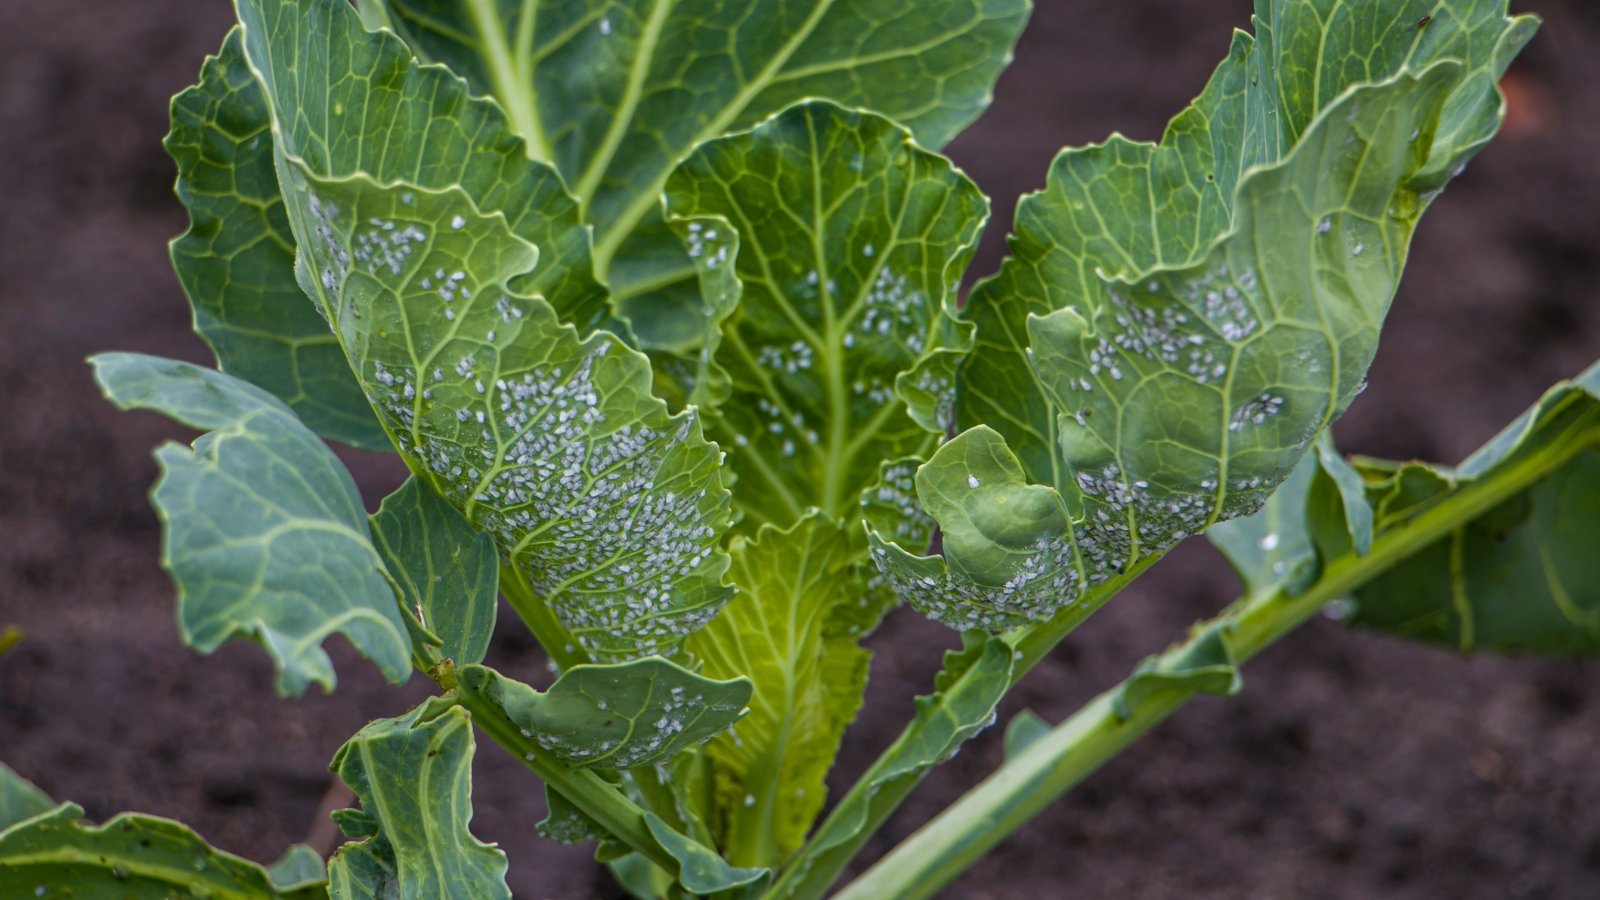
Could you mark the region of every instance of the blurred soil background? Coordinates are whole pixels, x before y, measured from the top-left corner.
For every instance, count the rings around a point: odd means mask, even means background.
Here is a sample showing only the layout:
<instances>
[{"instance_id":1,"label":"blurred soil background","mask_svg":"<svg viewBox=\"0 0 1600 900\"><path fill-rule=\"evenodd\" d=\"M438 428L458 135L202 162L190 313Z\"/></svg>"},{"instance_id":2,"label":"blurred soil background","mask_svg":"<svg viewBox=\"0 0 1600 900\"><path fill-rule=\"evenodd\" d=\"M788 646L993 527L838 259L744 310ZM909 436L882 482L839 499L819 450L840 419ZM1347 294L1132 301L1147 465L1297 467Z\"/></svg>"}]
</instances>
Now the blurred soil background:
<instances>
[{"instance_id":1,"label":"blurred soil background","mask_svg":"<svg viewBox=\"0 0 1600 900\"><path fill-rule=\"evenodd\" d=\"M0 623L23 627L26 639L0 661L0 758L58 798L79 801L96 821L125 809L181 818L224 849L269 862L295 840L332 841L323 806L341 799L325 767L342 740L370 718L398 714L423 695L423 684L391 689L341 642L333 648L341 683L333 695L277 700L267 657L253 645L232 645L205 659L179 644L171 585L157 565L159 529L146 499L157 442L192 437L152 414L120 415L99 399L82 357L113 347L208 361L166 258L165 243L185 226L161 143L168 97L189 84L232 20L222 0L0 1ZM1589 898L1600 894L1600 663L1462 657L1314 622L1248 666L1241 697L1197 700L1057 804L947 891L952 898ZM1512 111L1504 133L1447 192L1424 222L1368 390L1337 429L1346 451L1455 462L1561 379L1600 355L1600 8L1590 0L1518 0L1548 23L1508 77ZM1249 0L1035 0L1039 8L989 114L949 150L996 202L978 273L994 270L1017 194L1039 187L1056 148L1102 139L1113 130L1153 140L1225 54L1229 27L1247 25ZM1235 582L1203 542L1190 542L1077 633L1006 702L1001 721L1026 706L1056 721L1233 597ZM619 897L586 850L537 839L543 792L505 753L487 743L477 757L474 832L505 847L517 897L562 899ZM903 610L879 632L868 706L847 740L837 783L859 771L896 733L954 635ZM929 778L870 848L881 853L999 763L999 727ZM507 613L490 661L527 678L543 678L539 654ZM346 453L372 507L402 476L393 459Z\"/></svg>"}]
</instances>

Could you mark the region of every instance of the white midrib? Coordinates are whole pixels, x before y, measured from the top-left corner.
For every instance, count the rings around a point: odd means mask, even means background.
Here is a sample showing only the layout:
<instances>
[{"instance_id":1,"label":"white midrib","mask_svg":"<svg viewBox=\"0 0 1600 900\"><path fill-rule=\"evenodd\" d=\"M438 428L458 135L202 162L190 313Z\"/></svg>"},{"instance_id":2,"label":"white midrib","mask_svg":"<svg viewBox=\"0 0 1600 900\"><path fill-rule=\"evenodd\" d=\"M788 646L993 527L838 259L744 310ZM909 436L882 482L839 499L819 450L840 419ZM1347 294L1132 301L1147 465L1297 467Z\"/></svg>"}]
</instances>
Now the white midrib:
<instances>
[{"instance_id":1,"label":"white midrib","mask_svg":"<svg viewBox=\"0 0 1600 900\"><path fill-rule=\"evenodd\" d=\"M513 128L525 141L528 154L537 161L549 163L553 159L538 116L537 103L531 79L520 78L496 10L492 8L493 0L467 0L468 11L480 36L485 59L494 88L494 94L502 101Z\"/></svg>"}]
</instances>

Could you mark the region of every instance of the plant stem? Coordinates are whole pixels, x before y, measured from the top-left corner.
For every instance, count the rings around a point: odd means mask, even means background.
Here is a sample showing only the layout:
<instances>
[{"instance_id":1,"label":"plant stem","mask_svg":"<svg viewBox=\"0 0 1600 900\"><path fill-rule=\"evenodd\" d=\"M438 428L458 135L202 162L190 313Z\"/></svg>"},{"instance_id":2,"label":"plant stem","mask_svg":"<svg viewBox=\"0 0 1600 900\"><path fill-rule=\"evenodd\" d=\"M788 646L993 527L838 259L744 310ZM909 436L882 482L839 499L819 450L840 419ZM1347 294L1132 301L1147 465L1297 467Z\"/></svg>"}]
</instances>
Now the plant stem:
<instances>
[{"instance_id":1,"label":"plant stem","mask_svg":"<svg viewBox=\"0 0 1600 900\"><path fill-rule=\"evenodd\" d=\"M558 668L564 670L590 661L569 632L556 617L548 604L536 596L524 575L515 566L501 565L500 591Z\"/></svg>"},{"instance_id":2,"label":"plant stem","mask_svg":"<svg viewBox=\"0 0 1600 900\"><path fill-rule=\"evenodd\" d=\"M593 771L568 767L522 732L504 713L472 694L458 694L458 702L472 714L473 722L486 735L518 759L551 788L558 792L613 837L667 872L676 873L680 864L656 840L646 824L644 810Z\"/></svg>"},{"instance_id":3,"label":"plant stem","mask_svg":"<svg viewBox=\"0 0 1600 900\"><path fill-rule=\"evenodd\" d=\"M897 765L903 748L920 742L926 722L920 717L912 721L843 797L765 896L809 900L822 897L855 855L921 780L926 771L904 774L890 781L882 781L882 773ZM1143 573L1158 557L1144 557L1125 571L1101 585L1044 623L1009 633L1005 637L1018 654L1010 679L1013 686L1070 632ZM863 793L869 796L867 819L858 826L842 820L840 811L852 807L851 801ZM947 690L955 692L965 678L974 676L970 671Z\"/></svg>"},{"instance_id":4,"label":"plant stem","mask_svg":"<svg viewBox=\"0 0 1600 900\"><path fill-rule=\"evenodd\" d=\"M897 847L837 896L835 900L866 900L883 897L911 900L929 897L972 865L993 847L1198 692L1192 684L1173 683L1142 699L1124 720L1117 713L1115 698L1121 686L1103 693L1003 766ZM1214 619L1193 629L1199 635L1211 624L1223 626L1235 663L1242 663L1311 618L1328 603L1346 595L1403 560L1521 492L1590 446L1588 441L1568 441L1532 454L1490 479L1464 483L1434 505L1377 537L1366 556L1345 555L1328 562L1319 581L1297 596L1284 592L1236 602ZM1182 643L1166 651L1167 660L1182 655L1190 646Z\"/></svg>"}]
</instances>

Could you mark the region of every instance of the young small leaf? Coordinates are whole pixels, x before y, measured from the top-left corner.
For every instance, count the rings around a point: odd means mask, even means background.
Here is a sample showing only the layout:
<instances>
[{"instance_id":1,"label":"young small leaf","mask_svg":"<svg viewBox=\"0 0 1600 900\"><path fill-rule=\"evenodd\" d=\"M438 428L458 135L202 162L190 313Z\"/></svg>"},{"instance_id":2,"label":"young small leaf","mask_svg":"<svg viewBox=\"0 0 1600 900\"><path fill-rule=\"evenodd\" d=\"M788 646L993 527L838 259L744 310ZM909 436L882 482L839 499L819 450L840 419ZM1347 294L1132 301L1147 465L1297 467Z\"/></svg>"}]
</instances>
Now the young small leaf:
<instances>
[{"instance_id":1,"label":"young small leaf","mask_svg":"<svg viewBox=\"0 0 1600 900\"><path fill-rule=\"evenodd\" d=\"M0 762L0 832L25 820L49 811L56 805L45 793L4 764Z\"/></svg>"},{"instance_id":2,"label":"young small leaf","mask_svg":"<svg viewBox=\"0 0 1600 900\"><path fill-rule=\"evenodd\" d=\"M735 539L731 575L742 591L718 617L686 643L686 650L703 663L703 673L712 677L749 676L755 686L750 715L705 748L713 767L722 840L730 861L739 865L774 865L798 848L827 797L825 780L843 734L861 705L870 657L852 635L830 633L828 626L837 607L855 605L868 597L856 565L858 553L846 527L816 512L784 531L765 525L753 540Z\"/></svg>"},{"instance_id":3,"label":"young small leaf","mask_svg":"<svg viewBox=\"0 0 1600 900\"><path fill-rule=\"evenodd\" d=\"M378 512L370 518L374 542L401 591L403 602L416 613L424 626L442 638L441 652L458 666L481 662L491 639L496 616L498 592L498 556L491 538L473 529L461 514L421 480L413 476L383 501Z\"/></svg>"},{"instance_id":4,"label":"young small leaf","mask_svg":"<svg viewBox=\"0 0 1600 900\"><path fill-rule=\"evenodd\" d=\"M468 713L435 696L404 716L370 722L338 751L330 768L355 791L367 816L377 824L378 834L335 855L329 863L334 896L392 896L409 900L440 898L510 898L505 882L506 860L503 852L477 840L468 830L471 813L471 762L475 747Z\"/></svg>"},{"instance_id":5,"label":"young small leaf","mask_svg":"<svg viewBox=\"0 0 1600 900\"><path fill-rule=\"evenodd\" d=\"M685 222L689 254L708 276L719 268L736 270L742 289L716 349L715 361L731 380L731 396L712 421L712 435L730 451L730 467L762 502L742 505L748 532L765 522L788 528L811 504L839 517L877 477L880 461L928 451L950 423L954 366L969 339L954 317L955 290L987 217L987 199L948 160L914 146L909 132L878 116L814 101L793 106L751 130L701 144L665 183L668 216ZM725 242L728 227L738 234L738 244ZM903 372L907 392L895 391Z\"/></svg>"},{"instance_id":6,"label":"young small leaf","mask_svg":"<svg viewBox=\"0 0 1600 900\"><path fill-rule=\"evenodd\" d=\"M393 587L372 539L354 480L333 454L281 401L240 379L186 363L135 354L109 353L92 358L96 378L109 399L121 409L153 409L206 433L190 449L168 443L155 452L162 471L152 500L164 523L163 563L177 584L179 623L185 642L206 654L234 637L259 641L275 659L280 692L299 695L312 680L331 691L336 677L321 643L333 633L342 633L395 684L409 678L412 646Z\"/></svg>"},{"instance_id":7,"label":"young small leaf","mask_svg":"<svg viewBox=\"0 0 1600 900\"><path fill-rule=\"evenodd\" d=\"M1227 623L1218 623L1195 635L1182 645L1183 652L1174 656L1162 654L1147 658L1118 689L1112 701L1119 719L1126 720L1139 704L1164 690L1175 688L1185 695L1198 692L1229 696L1236 694L1243 686L1237 663L1228 644Z\"/></svg>"},{"instance_id":8,"label":"young small leaf","mask_svg":"<svg viewBox=\"0 0 1600 900\"><path fill-rule=\"evenodd\" d=\"M173 98L172 127L164 145L179 167L177 192L190 213L190 228L171 245L173 264L193 310L195 329L215 352L220 369L266 389L287 403L307 426L322 436L373 451L391 450L389 439L373 414L328 323L295 281L293 238L278 187L268 109L262 92L245 62L237 29L230 32L218 54L204 63L199 83Z\"/></svg>"},{"instance_id":9,"label":"young small leaf","mask_svg":"<svg viewBox=\"0 0 1600 900\"><path fill-rule=\"evenodd\" d=\"M1024 709L1015 715L1007 725L1004 737L1004 747L1005 757L1009 760L1017 756L1042 737L1050 732L1051 726L1047 721L1030 710Z\"/></svg>"},{"instance_id":10,"label":"young small leaf","mask_svg":"<svg viewBox=\"0 0 1600 900\"><path fill-rule=\"evenodd\" d=\"M567 670L543 693L482 666L467 666L458 672L458 688L499 710L528 737L571 767L624 769L665 760L678 751L713 738L745 715L753 691L750 680L743 678L721 681L700 676L664 659L651 657L613 665L581 665Z\"/></svg>"},{"instance_id":11,"label":"young small leaf","mask_svg":"<svg viewBox=\"0 0 1600 900\"><path fill-rule=\"evenodd\" d=\"M314 849L305 844L293 844L278 861L267 867L268 873L274 885L281 889L290 889L326 881L325 866L323 860Z\"/></svg>"}]
</instances>

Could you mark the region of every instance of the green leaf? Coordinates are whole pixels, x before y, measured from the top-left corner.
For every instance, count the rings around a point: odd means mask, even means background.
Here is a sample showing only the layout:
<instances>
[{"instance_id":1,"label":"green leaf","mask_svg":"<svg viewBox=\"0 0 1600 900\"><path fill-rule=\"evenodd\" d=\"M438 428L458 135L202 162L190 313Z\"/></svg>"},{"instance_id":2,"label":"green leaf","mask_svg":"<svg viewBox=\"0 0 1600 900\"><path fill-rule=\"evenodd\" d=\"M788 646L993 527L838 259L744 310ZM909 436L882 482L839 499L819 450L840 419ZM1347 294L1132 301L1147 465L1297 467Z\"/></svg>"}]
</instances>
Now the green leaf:
<instances>
[{"instance_id":1,"label":"green leaf","mask_svg":"<svg viewBox=\"0 0 1600 900\"><path fill-rule=\"evenodd\" d=\"M49 811L56 805L45 793L4 764L0 762L0 831L25 820Z\"/></svg>"},{"instance_id":2,"label":"green leaf","mask_svg":"<svg viewBox=\"0 0 1600 900\"><path fill-rule=\"evenodd\" d=\"M846 727L853 721L862 701L870 656L850 634L831 634L827 627L835 608L859 603L866 593L855 564L858 553L846 527L820 513L812 513L787 530L764 526L754 539L736 539L732 548L734 581L742 590L723 612L685 645L710 677L748 676L756 685L750 715L705 748L714 767L720 844L735 865L776 865L799 847L827 797L825 780Z\"/></svg>"},{"instance_id":3,"label":"green leaf","mask_svg":"<svg viewBox=\"0 0 1600 900\"><path fill-rule=\"evenodd\" d=\"M164 524L162 563L177 584L179 623L184 642L206 654L232 638L250 638L262 644L277 664L279 692L298 695L313 681L331 691L336 678L321 642L341 632L395 684L408 679L412 646L393 585L372 542L359 493L349 473L319 438L306 428L282 402L242 380L191 364L136 354L110 353L93 357L95 376L106 396L121 409L151 409L205 432L189 449L169 442L155 452L162 471L152 500Z\"/></svg>"},{"instance_id":4,"label":"green leaf","mask_svg":"<svg viewBox=\"0 0 1600 900\"><path fill-rule=\"evenodd\" d=\"M498 594L498 557L492 539L471 527L461 514L420 479L413 477L383 501L378 512L370 518L374 540L408 607L412 609L422 624L442 638L441 652L458 666L482 661L493 634Z\"/></svg>"},{"instance_id":5,"label":"green leaf","mask_svg":"<svg viewBox=\"0 0 1600 900\"><path fill-rule=\"evenodd\" d=\"M330 768L356 792L365 813L378 825L378 833L353 849L347 847L329 862L334 897L365 896L357 890L404 898L510 898L505 879L507 864L504 853L475 839L468 829L471 813L471 766L474 744L469 715L443 698L434 697L404 716L371 722L339 749Z\"/></svg>"},{"instance_id":6,"label":"green leaf","mask_svg":"<svg viewBox=\"0 0 1600 900\"><path fill-rule=\"evenodd\" d=\"M343 3L240 0L247 54L272 100L285 197L299 245L302 283L320 298L381 417L415 470L486 533L569 634L540 636L561 653L569 638L598 660L612 660L665 652L715 614L732 594L722 582L728 559L716 546L729 513L716 446L703 440L694 410L673 417L650 393L650 362L604 331L583 339L563 320L594 304L585 232L553 172L526 159L493 103L467 98L465 85L440 68L418 66L393 34L362 32L353 10ZM297 106L300 96L328 106L314 114ZM360 141L366 133L384 133L385 141Z\"/></svg>"},{"instance_id":7,"label":"green leaf","mask_svg":"<svg viewBox=\"0 0 1600 900\"><path fill-rule=\"evenodd\" d=\"M1236 33L1230 54L1195 104L1172 121L1160 146L1113 139L1056 157L1046 189L1020 203L1009 260L969 298L978 343L959 374L957 419L964 427L987 426L1010 450L1000 453L991 435L942 447L918 478L919 498L947 532L948 562L879 546L876 560L926 614L957 627L1010 628L1047 618L1095 585L1216 522L1255 512L1359 391L1418 218L1448 177L1495 131L1503 109L1493 81L1535 29L1531 17L1505 18L1505 0L1478 0L1441 13L1431 1L1348 7L1340 0L1258 5L1258 38ZM1017 520L949 522L931 507L978 511L1015 497ZM964 540L950 547L952 525Z\"/></svg>"},{"instance_id":8,"label":"green leaf","mask_svg":"<svg viewBox=\"0 0 1600 900\"><path fill-rule=\"evenodd\" d=\"M827 857L830 848L847 847L869 821L881 821L883 808L892 809L918 781L921 774L953 756L962 744L995 722L997 705L1011 686L1013 650L1003 639L971 634L964 636L964 648L947 653L933 694L916 698L916 714L910 726L831 813L810 840L807 866L821 864L833 870L837 861Z\"/></svg>"},{"instance_id":9,"label":"green leaf","mask_svg":"<svg viewBox=\"0 0 1600 900\"><path fill-rule=\"evenodd\" d=\"M987 216L987 202L975 185L942 157L915 147L908 132L883 117L810 101L788 109L750 131L707 142L696 149L666 182L666 210L674 221L684 220L689 255L706 270L734 267L742 290L713 358L731 380L731 398L712 422L712 435L730 451L729 464L753 499L740 507L751 533L763 522L788 528L812 505L840 518L877 476L881 460L927 452L948 425L954 364L969 340L954 318L955 289ZM908 391L896 392L896 381L903 372ZM728 227L738 235L738 244L726 244Z\"/></svg>"},{"instance_id":10,"label":"green leaf","mask_svg":"<svg viewBox=\"0 0 1600 900\"><path fill-rule=\"evenodd\" d=\"M162 900L182 896L267 900L274 897L307 900L326 895L320 882L280 888L259 865L215 849L188 828L168 819L129 813L119 814L98 827L82 821L83 810L75 804L66 803L0 831L0 896L57 898L80 897L113 897L131 900Z\"/></svg>"},{"instance_id":11,"label":"green leaf","mask_svg":"<svg viewBox=\"0 0 1600 900\"><path fill-rule=\"evenodd\" d=\"M770 876L770 870L763 868L744 868L731 866L711 849L686 837L672 828L653 813L646 812L644 817L650 832L659 844L678 861L677 883L692 895L703 896L764 883Z\"/></svg>"},{"instance_id":12,"label":"green leaf","mask_svg":"<svg viewBox=\"0 0 1600 900\"><path fill-rule=\"evenodd\" d=\"M1341 553L1366 554L1373 538L1373 515L1365 495L1360 473L1339 455L1326 432L1317 441L1316 452L1307 454L1258 513L1217 524L1206 535L1237 570L1251 598L1267 598L1281 589L1292 596L1300 594L1320 577L1323 561Z\"/></svg>"},{"instance_id":13,"label":"green leaf","mask_svg":"<svg viewBox=\"0 0 1600 900\"><path fill-rule=\"evenodd\" d=\"M685 329L694 330L693 269L668 228L661 222L657 201L670 170L700 142L753 125L803 98L818 97L875 110L908 125L925 146L940 147L981 112L1027 18L1027 0L924 0L913 7L890 0L818 0L777 4L748 0L588 0L580 2L389 0L388 7L419 49L465 76L478 92L497 97L536 158L553 160L583 203L596 229L597 254L620 296L638 298L623 305L647 347L666 346Z\"/></svg>"},{"instance_id":14,"label":"green leaf","mask_svg":"<svg viewBox=\"0 0 1600 900\"><path fill-rule=\"evenodd\" d=\"M1148 657L1118 688L1111 701L1120 720L1127 720L1139 704L1164 691L1175 691L1185 696L1197 692L1231 697L1241 689L1242 681L1236 661L1228 643L1228 622L1219 622L1208 626L1174 648L1175 652Z\"/></svg>"},{"instance_id":15,"label":"green leaf","mask_svg":"<svg viewBox=\"0 0 1600 900\"><path fill-rule=\"evenodd\" d=\"M667 759L680 750L711 739L745 715L751 697L752 683L746 678L719 681L696 674L664 659L652 657L614 665L582 665L567 670L543 693L482 666L465 666L458 674L458 688L500 710L530 738L570 767L627 769Z\"/></svg>"},{"instance_id":16,"label":"green leaf","mask_svg":"<svg viewBox=\"0 0 1600 900\"><path fill-rule=\"evenodd\" d=\"M558 791L547 786L545 793L548 816L537 824L538 830L542 837L562 843L575 844L604 839L607 835L601 826Z\"/></svg>"},{"instance_id":17,"label":"green leaf","mask_svg":"<svg viewBox=\"0 0 1600 900\"><path fill-rule=\"evenodd\" d=\"M564 320L588 331L606 314L605 293L593 275L590 234L555 170L526 157L524 141L511 131L500 108L492 101L469 97L469 87L441 67L418 65L404 43L388 32L367 33L350 5L326 0L236 0L246 60L260 83L269 112L283 195L301 254L298 275L308 294L318 285L343 280L344 272L304 270L308 236L306 197L283 184L290 172L333 181L362 175L398 200L415 190L448 195L467 219L504 218L503 228L540 251L536 268L530 259L512 286L518 294L540 294ZM346 251L372 275L411 268L422 278L411 234L367 232L367 245ZM329 315L350 354L349 321Z\"/></svg>"},{"instance_id":18,"label":"green leaf","mask_svg":"<svg viewBox=\"0 0 1600 900\"><path fill-rule=\"evenodd\" d=\"M190 228L171 245L173 264L193 310L195 329L214 351L221 369L277 395L317 434L369 450L390 450L389 439L372 412L326 319L294 280L294 241L279 192L266 100L244 60L237 29L230 32L217 56L206 59L199 83L173 98L172 128L164 143L179 169L177 193L190 212Z\"/></svg>"},{"instance_id":19,"label":"green leaf","mask_svg":"<svg viewBox=\"0 0 1600 900\"><path fill-rule=\"evenodd\" d=\"M314 849L305 844L293 844L279 860L268 867L268 873L274 885L282 889L291 889L314 883L322 883L326 881L325 867L322 858Z\"/></svg>"},{"instance_id":20,"label":"green leaf","mask_svg":"<svg viewBox=\"0 0 1600 900\"><path fill-rule=\"evenodd\" d=\"M1351 624L1460 648L1577 656L1600 655L1600 554L1595 553L1595 535L1600 533L1600 368L1598 364L1577 379L1555 386L1535 407L1459 466L1453 468L1410 463L1371 473L1366 495L1376 512L1379 533L1403 531L1410 520L1469 484L1490 482L1553 453L1573 453L1572 458L1530 489L1485 510L1442 540L1423 548L1356 591Z\"/></svg>"},{"instance_id":21,"label":"green leaf","mask_svg":"<svg viewBox=\"0 0 1600 900\"><path fill-rule=\"evenodd\" d=\"M1007 760L1014 758L1051 731L1051 724L1030 710L1024 709L1015 715L1007 725L1004 737L1004 752Z\"/></svg>"}]
</instances>

